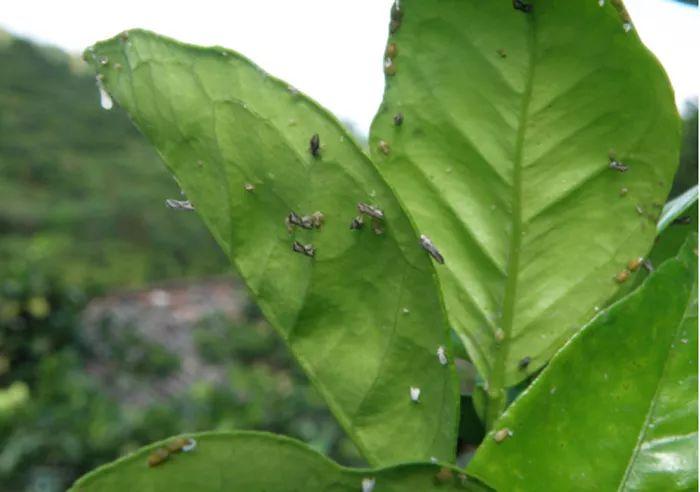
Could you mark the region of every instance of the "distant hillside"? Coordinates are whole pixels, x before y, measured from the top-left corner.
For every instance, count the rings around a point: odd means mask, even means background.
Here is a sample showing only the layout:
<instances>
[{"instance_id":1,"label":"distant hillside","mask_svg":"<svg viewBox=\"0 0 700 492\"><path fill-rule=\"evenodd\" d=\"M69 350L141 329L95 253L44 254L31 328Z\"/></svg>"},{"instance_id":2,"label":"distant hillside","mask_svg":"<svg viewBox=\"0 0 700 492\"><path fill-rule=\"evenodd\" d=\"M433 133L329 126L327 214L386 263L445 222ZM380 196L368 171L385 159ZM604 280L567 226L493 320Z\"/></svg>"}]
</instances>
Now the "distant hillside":
<instances>
[{"instance_id":1,"label":"distant hillside","mask_svg":"<svg viewBox=\"0 0 700 492\"><path fill-rule=\"evenodd\" d=\"M97 282L103 284L135 284L172 277L218 273L227 268L227 262L195 214L174 213L164 207L165 198L179 196L179 189L160 162L154 151L118 108L108 112L100 108L95 81L80 61L52 48L40 47L0 32L0 199L0 271L27 263L57 270L63 277L76 282Z\"/></svg>"}]
</instances>

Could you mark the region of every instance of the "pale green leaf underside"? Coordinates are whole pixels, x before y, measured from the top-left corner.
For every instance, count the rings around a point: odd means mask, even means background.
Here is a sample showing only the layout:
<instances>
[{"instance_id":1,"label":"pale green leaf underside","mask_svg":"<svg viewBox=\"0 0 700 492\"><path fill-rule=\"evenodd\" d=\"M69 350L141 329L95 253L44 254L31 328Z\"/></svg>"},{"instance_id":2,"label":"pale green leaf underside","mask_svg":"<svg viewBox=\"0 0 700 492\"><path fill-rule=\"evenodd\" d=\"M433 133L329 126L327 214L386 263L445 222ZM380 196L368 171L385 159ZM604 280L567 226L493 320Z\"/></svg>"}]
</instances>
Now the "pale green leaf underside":
<instances>
[{"instance_id":1,"label":"pale green leaf underside","mask_svg":"<svg viewBox=\"0 0 700 492\"><path fill-rule=\"evenodd\" d=\"M665 204L660 218L657 225L657 232L660 233L664 231L673 221L683 214L689 212L692 207L697 207L698 195L698 186L696 185L687 191Z\"/></svg>"},{"instance_id":2,"label":"pale green leaf underside","mask_svg":"<svg viewBox=\"0 0 700 492\"><path fill-rule=\"evenodd\" d=\"M515 10L511 0L444 0L432 2L401 0L402 21L388 41L398 47L381 109L371 128L371 148L377 165L403 201L421 232L430 236L447 261L438 271L451 325L460 333L475 364L493 389L516 383L542 366L554 353L618 289L613 278L631 258L644 255L652 244L656 223L678 162L679 122L667 76L633 31L625 32L617 10L607 1L601 8L596 0L534 0L531 14ZM625 173L609 169L609 153L630 168ZM389 144L388 156L379 150L380 139ZM401 111L404 123L395 126L393 116ZM517 366L526 356L532 360L525 370ZM496 342L497 330L503 330L504 342Z\"/></svg>"},{"instance_id":3,"label":"pale green leaf underside","mask_svg":"<svg viewBox=\"0 0 700 492\"><path fill-rule=\"evenodd\" d=\"M697 401L698 393L697 256L692 250L697 247L697 237L689 239L677 258L670 259L635 292L605 311L566 344L528 390L513 404L496 424L496 429L509 428L513 436L498 444L489 435L468 468L469 472L497 490L580 491L599 490L651 491L696 490L698 477Z\"/></svg>"},{"instance_id":4,"label":"pale green leaf underside","mask_svg":"<svg viewBox=\"0 0 700 492\"><path fill-rule=\"evenodd\" d=\"M126 457L97 469L77 481L71 491L123 492L128 491L185 491L208 492L240 491L291 492L361 492L363 480L374 480L374 492L401 492L411 490L424 492L445 491L485 490L477 484L472 483L456 468L446 468L441 474L441 464L408 464L382 469L349 469L338 465L298 441L270 434L251 432L217 433L193 434L197 444L193 451L173 455L160 465L152 468L147 467L148 456L156 449L168 444L170 440L148 446ZM441 481L435 478L440 473Z\"/></svg>"},{"instance_id":5,"label":"pale green leaf underside","mask_svg":"<svg viewBox=\"0 0 700 492\"><path fill-rule=\"evenodd\" d=\"M217 48L197 48L138 30L98 44L86 53L108 90L155 146L212 232L240 272L264 312L370 463L385 464L430 458L453 459L459 398L449 345L449 332L430 259L419 245L414 229L386 184L346 132L327 112L235 53ZM375 235L369 223L360 231L349 230L359 201L378 205L385 213L384 234ZM322 229L287 231L284 218L292 211L304 216L320 210L326 217ZM293 240L316 247L314 259L292 251ZM320 134L320 157L312 157L308 144L313 133ZM435 352L445 345L450 364L442 366ZM421 388L420 402L411 402L409 387ZM246 192L244 185L251 184L256 188Z\"/></svg>"}]
</instances>

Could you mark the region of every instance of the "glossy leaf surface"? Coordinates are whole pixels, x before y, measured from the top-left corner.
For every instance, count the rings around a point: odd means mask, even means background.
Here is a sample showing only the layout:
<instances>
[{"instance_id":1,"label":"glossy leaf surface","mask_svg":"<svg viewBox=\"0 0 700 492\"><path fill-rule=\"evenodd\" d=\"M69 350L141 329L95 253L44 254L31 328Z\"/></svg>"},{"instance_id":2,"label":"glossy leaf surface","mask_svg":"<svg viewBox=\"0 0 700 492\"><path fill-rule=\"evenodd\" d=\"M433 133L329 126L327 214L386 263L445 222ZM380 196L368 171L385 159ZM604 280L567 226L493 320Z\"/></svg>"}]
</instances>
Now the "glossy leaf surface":
<instances>
[{"instance_id":1,"label":"glossy leaf surface","mask_svg":"<svg viewBox=\"0 0 700 492\"><path fill-rule=\"evenodd\" d=\"M445 461L453 460L457 427L459 396L454 373L449 334L431 260L420 246L411 223L385 182L337 121L316 104L235 53L218 48L197 48L139 30L97 44L85 54L96 69L103 85L153 143L204 221L240 272L268 320L282 336L343 427L373 465L437 457ZM349 229L359 201L377 205L385 216L375 224L366 216L362 230ZM325 221L318 227L285 226L285 219L293 211L301 218L321 211ZM312 155L310 139L316 133L320 139L317 155ZM442 365L437 356L438 347L445 346L448 363ZM410 387L420 388L419 402L411 401ZM294 240L298 250L309 244L314 251L293 251Z\"/></svg>"},{"instance_id":2,"label":"glossy leaf surface","mask_svg":"<svg viewBox=\"0 0 700 492\"><path fill-rule=\"evenodd\" d=\"M601 314L570 341L554 358L532 385L506 412L494 429L509 429L512 435L499 443L494 432L487 437L468 468L469 472L497 490L568 490L647 490L651 491L696 490L698 485L697 420L698 375L697 276L697 238L691 238L678 257L667 261L639 289Z\"/></svg>"},{"instance_id":3,"label":"glossy leaf surface","mask_svg":"<svg viewBox=\"0 0 700 492\"><path fill-rule=\"evenodd\" d=\"M619 288L613 277L634 257L645 255L651 246L658 217L678 162L680 126L670 85L662 68L641 42L634 29L626 30L613 2L534 0L530 13L514 9L512 0L445 0L433 2L402 0L392 18L385 99L372 125L370 147L377 166L404 202L421 231L430 237L445 257L445 265L437 268L451 324L462 335L469 354L493 392L515 384L542 366Z\"/></svg>"},{"instance_id":4,"label":"glossy leaf surface","mask_svg":"<svg viewBox=\"0 0 700 492\"><path fill-rule=\"evenodd\" d=\"M341 467L298 441L265 433L237 432L233 433L206 433L193 436L197 443L194 450L171 455L159 465L151 468L147 466L148 457L157 449L167 445L172 439L146 447L126 457L97 469L77 481L71 490L76 491L122 492L126 490L151 491L189 490L201 492L240 491L291 492L395 492L413 490L425 492L446 491L486 490L477 484L471 483L459 469L430 463L401 465L390 468L361 470Z\"/></svg>"}]
</instances>

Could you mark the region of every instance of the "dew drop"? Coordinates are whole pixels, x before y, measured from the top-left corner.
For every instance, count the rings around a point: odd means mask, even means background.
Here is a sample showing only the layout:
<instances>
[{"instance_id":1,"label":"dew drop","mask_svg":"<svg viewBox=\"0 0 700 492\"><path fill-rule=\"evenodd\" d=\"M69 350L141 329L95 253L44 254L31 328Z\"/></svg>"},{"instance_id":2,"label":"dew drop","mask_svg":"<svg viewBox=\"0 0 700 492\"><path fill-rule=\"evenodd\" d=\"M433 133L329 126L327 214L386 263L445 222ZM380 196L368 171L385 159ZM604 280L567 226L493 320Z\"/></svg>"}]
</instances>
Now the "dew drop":
<instances>
[{"instance_id":1,"label":"dew drop","mask_svg":"<svg viewBox=\"0 0 700 492\"><path fill-rule=\"evenodd\" d=\"M405 308L402 308L402 314L407 315L411 312L410 311L407 307L403 307Z\"/></svg>"}]
</instances>

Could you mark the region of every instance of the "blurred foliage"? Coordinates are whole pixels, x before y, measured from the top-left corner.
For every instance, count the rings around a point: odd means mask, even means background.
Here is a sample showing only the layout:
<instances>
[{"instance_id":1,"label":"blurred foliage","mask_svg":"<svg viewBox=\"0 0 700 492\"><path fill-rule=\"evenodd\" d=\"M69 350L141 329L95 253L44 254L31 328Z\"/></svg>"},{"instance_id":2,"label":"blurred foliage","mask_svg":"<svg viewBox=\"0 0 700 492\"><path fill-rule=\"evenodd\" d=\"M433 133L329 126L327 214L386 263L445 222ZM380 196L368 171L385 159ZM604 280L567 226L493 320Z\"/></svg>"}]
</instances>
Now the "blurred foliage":
<instances>
[{"instance_id":1,"label":"blurred foliage","mask_svg":"<svg viewBox=\"0 0 700 492\"><path fill-rule=\"evenodd\" d=\"M80 314L87 298L86 294L41 273L26 271L4 278L0 283L0 389L0 470L1 491L62 491L78 476L100 465L150 442L183 432L207 430L259 429L295 436L344 463L361 464L361 459L351 442L345 437L320 398L297 367L272 329L250 308L244 324L236 324L216 313L202 319L194 329L193 335L200 357L226 375L223 382L195 382L183 392L163 395L157 392L158 387L179 371L179 359L164 346L136 336L134 331L120 326L110 330L99 328L102 341L110 349L109 358L121 361L118 369L121 376L128 376L153 389L154 397L146 404L119 400L87 369L98 357L81 328Z\"/></svg>"},{"instance_id":2,"label":"blurred foliage","mask_svg":"<svg viewBox=\"0 0 700 492\"><path fill-rule=\"evenodd\" d=\"M671 198L679 195L693 186L698 183L698 101L696 97L694 100L687 102L682 113L684 122L683 127L681 151L679 168L676 174L670 194Z\"/></svg>"},{"instance_id":3,"label":"blurred foliage","mask_svg":"<svg viewBox=\"0 0 700 492\"><path fill-rule=\"evenodd\" d=\"M228 269L228 263L196 214L177 214L165 208L165 198L179 196L179 188L163 166L153 162L159 159L119 108L109 112L100 109L95 79L81 69L81 63L54 49L40 48L26 41L15 39L0 44L0 142L0 271L19 263L43 263L46 270L53 270L71 283L98 283L104 285L133 285L164 278L219 273Z\"/></svg>"}]
</instances>

